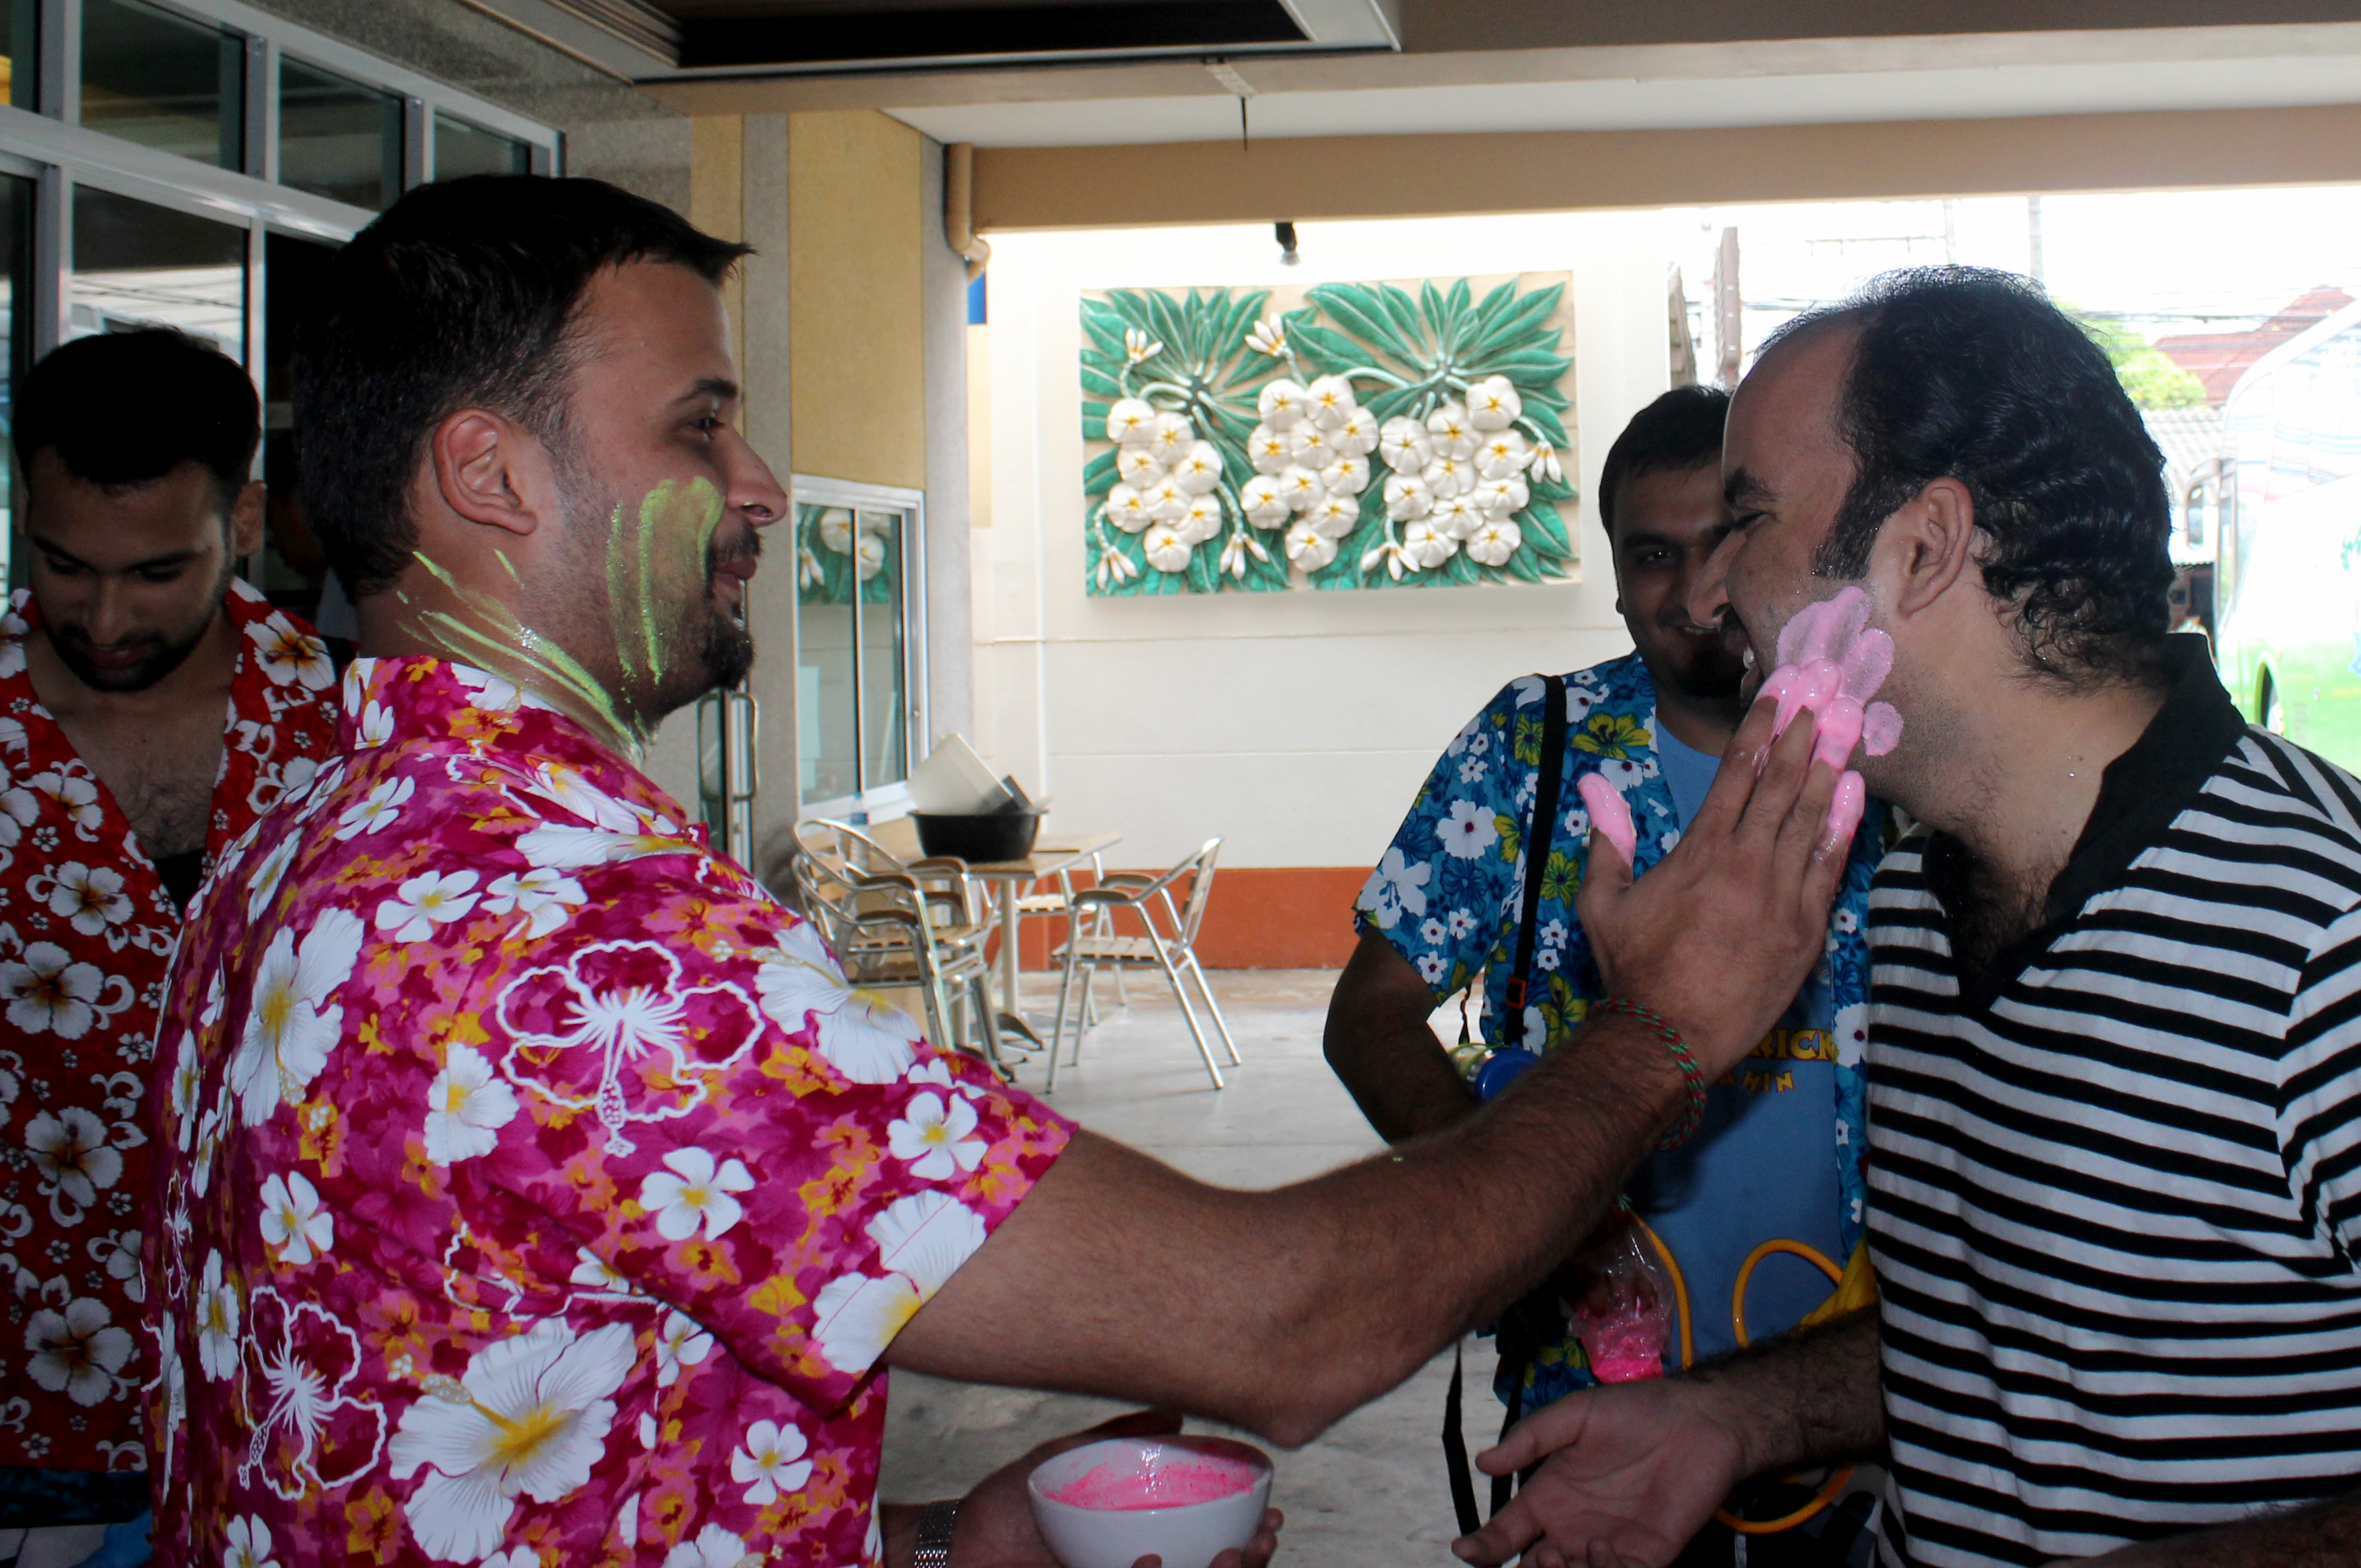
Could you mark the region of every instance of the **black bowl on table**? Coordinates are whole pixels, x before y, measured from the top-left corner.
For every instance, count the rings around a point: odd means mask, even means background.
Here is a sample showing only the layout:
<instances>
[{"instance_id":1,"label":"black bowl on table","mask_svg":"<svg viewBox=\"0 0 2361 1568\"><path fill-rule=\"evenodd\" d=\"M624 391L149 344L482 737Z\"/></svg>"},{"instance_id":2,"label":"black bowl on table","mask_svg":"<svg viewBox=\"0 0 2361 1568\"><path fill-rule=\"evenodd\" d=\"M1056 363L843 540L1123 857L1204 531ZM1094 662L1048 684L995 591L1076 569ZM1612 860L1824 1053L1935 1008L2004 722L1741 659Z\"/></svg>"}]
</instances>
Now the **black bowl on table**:
<instances>
[{"instance_id":1,"label":"black bowl on table","mask_svg":"<svg viewBox=\"0 0 2361 1568\"><path fill-rule=\"evenodd\" d=\"M922 849L927 856L954 856L972 864L1014 861L1032 853L1043 813L1037 810L1005 810L982 814L911 813Z\"/></svg>"}]
</instances>

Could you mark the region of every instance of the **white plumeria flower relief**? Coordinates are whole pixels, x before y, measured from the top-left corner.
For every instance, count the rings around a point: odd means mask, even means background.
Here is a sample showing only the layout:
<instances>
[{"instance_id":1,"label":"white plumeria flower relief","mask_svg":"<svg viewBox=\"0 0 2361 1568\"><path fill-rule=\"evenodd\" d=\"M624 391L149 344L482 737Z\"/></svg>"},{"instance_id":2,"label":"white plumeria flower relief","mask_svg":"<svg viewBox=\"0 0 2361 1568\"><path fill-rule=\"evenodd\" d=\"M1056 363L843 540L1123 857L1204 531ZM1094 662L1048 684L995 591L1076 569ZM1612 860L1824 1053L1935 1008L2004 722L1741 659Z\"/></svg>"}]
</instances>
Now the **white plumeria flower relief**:
<instances>
[{"instance_id":1,"label":"white plumeria flower relief","mask_svg":"<svg viewBox=\"0 0 2361 1568\"><path fill-rule=\"evenodd\" d=\"M1453 401L1443 404L1429 416L1426 424L1437 455L1466 459L1473 457L1477 435L1477 429L1470 421L1465 405Z\"/></svg>"},{"instance_id":2,"label":"white plumeria flower relief","mask_svg":"<svg viewBox=\"0 0 2361 1568\"><path fill-rule=\"evenodd\" d=\"M1331 492L1303 513L1303 524L1321 536L1331 539L1341 539L1348 535L1359 525L1359 509L1356 501Z\"/></svg>"},{"instance_id":3,"label":"white plumeria flower relief","mask_svg":"<svg viewBox=\"0 0 2361 1568\"><path fill-rule=\"evenodd\" d=\"M1183 537L1193 545L1210 541L1223 530L1222 506L1214 496L1200 495L1191 498L1189 506L1175 524Z\"/></svg>"},{"instance_id":4,"label":"white plumeria flower relief","mask_svg":"<svg viewBox=\"0 0 2361 1568\"><path fill-rule=\"evenodd\" d=\"M1439 566L1458 550L1458 541L1436 528L1430 521L1413 521L1403 530L1402 547L1412 565L1423 570Z\"/></svg>"},{"instance_id":5,"label":"white plumeria flower relief","mask_svg":"<svg viewBox=\"0 0 2361 1568\"><path fill-rule=\"evenodd\" d=\"M1298 510L1307 510L1317 502L1325 492L1314 469L1300 466L1291 466L1279 477L1279 492L1287 501L1290 509Z\"/></svg>"},{"instance_id":6,"label":"white plumeria flower relief","mask_svg":"<svg viewBox=\"0 0 2361 1568\"><path fill-rule=\"evenodd\" d=\"M1136 328L1126 328L1124 334L1127 361L1135 365L1162 353L1164 345L1159 340L1152 339L1147 333Z\"/></svg>"},{"instance_id":7,"label":"white plumeria flower relief","mask_svg":"<svg viewBox=\"0 0 2361 1568\"><path fill-rule=\"evenodd\" d=\"M1239 501L1249 521L1258 527L1272 528L1282 526L1292 513L1275 477L1268 475L1258 475L1239 488Z\"/></svg>"},{"instance_id":8,"label":"white plumeria flower relief","mask_svg":"<svg viewBox=\"0 0 2361 1568\"><path fill-rule=\"evenodd\" d=\"M1406 416L1398 416L1386 422L1381 431L1379 453L1389 467L1400 473L1418 473L1434 459L1435 451L1432 436L1422 422Z\"/></svg>"},{"instance_id":9,"label":"white plumeria flower relief","mask_svg":"<svg viewBox=\"0 0 2361 1568\"><path fill-rule=\"evenodd\" d=\"M1304 389L1293 380L1283 378L1266 384L1258 393L1257 409L1262 424L1275 431L1284 431L1297 423L1304 417L1307 396Z\"/></svg>"},{"instance_id":10,"label":"white plumeria flower relief","mask_svg":"<svg viewBox=\"0 0 2361 1568\"><path fill-rule=\"evenodd\" d=\"M1485 479L1505 479L1520 476L1532 460L1533 453L1521 433L1513 430L1488 432L1478 445L1475 461L1478 474Z\"/></svg>"},{"instance_id":11,"label":"white plumeria flower relief","mask_svg":"<svg viewBox=\"0 0 2361 1568\"><path fill-rule=\"evenodd\" d=\"M1323 488L1332 495L1358 496L1367 486L1371 477L1371 470L1366 455L1344 454L1336 456L1320 474Z\"/></svg>"},{"instance_id":12,"label":"white plumeria flower relief","mask_svg":"<svg viewBox=\"0 0 2361 1568\"><path fill-rule=\"evenodd\" d=\"M1154 520L1149 516L1146 498L1129 485L1118 483L1110 489L1105 504L1108 520L1126 532L1138 533Z\"/></svg>"},{"instance_id":13,"label":"white plumeria flower relief","mask_svg":"<svg viewBox=\"0 0 2361 1568\"><path fill-rule=\"evenodd\" d=\"M1318 532L1310 521L1298 523L1289 530L1285 537L1286 553L1291 564L1306 573L1320 571L1334 561L1338 547L1336 539Z\"/></svg>"},{"instance_id":14,"label":"white plumeria flower relief","mask_svg":"<svg viewBox=\"0 0 2361 1568\"><path fill-rule=\"evenodd\" d=\"M1137 488L1150 486L1164 477L1164 469L1155 452L1144 444L1121 448L1116 455L1116 470L1123 482Z\"/></svg>"},{"instance_id":15,"label":"white plumeria flower relief","mask_svg":"<svg viewBox=\"0 0 2361 1568\"><path fill-rule=\"evenodd\" d=\"M1176 573L1186 570L1192 554L1192 546L1177 527L1170 523L1159 523L1151 527L1143 538L1143 551L1148 565L1162 572Z\"/></svg>"},{"instance_id":16,"label":"white plumeria flower relief","mask_svg":"<svg viewBox=\"0 0 2361 1568\"><path fill-rule=\"evenodd\" d=\"M1158 415L1152 427L1148 442L1149 448L1157 454L1159 461L1169 465L1196 442L1196 433L1189 421L1179 413L1162 412Z\"/></svg>"},{"instance_id":17,"label":"white plumeria flower relief","mask_svg":"<svg viewBox=\"0 0 2361 1568\"><path fill-rule=\"evenodd\" d=\"M1432 491L1422 479L1413 475L1397 473L1388 479L1384 491L1384 501L1389 517L1396 521L1414 521L1424 517L1431 511L1433 502Z\"/></svg>"},{"instance_id":18,"label":"white plumeria flower relief","mask_svg":"<svg viewBox=\"0 0 2361 1568\"><path fill-rule=\"evenodd\" d=\"M1356 407L1340 422L1332 433L1332 443L1339 452L1364 456L1377 450L1380 440L1379 423L1367 410Z\"/></svg>"},{"instance_id":19,"label":"white plumeria flower relief","mask_svg":"<svg viewBox=\"0 0 2361 1568\"><path fill-rule=\"evenodd\" d=\"M1219 453L1210 442L1199 440L1177 459L1170 470L1171 478L1183 490L1193 495L1201 495L1213 490L1223 476L1223 464Z\"/></svg>"},{"instance_id":20,"label":"white plumeria flower relief","mask_svg":"<svg viewBox=\"0 0 2361 1568\"><path fill-rule=\"evenodd\" d=\"M1316 378L1306 390L1306 418L1324 430L1334 430L1358 407L1350 381L1343 377L1331 375Z\"/></svg>"},{"instance_id":21,"label":"white plumeria flower relief","mask_svg":"<svg viewBox=\"0 0 2361 1568\"><path fill-rule=\"evenodd\" d=\"M1125 398L1111 405L1105 426L1106 439L1126 445L1145 444L1152 432L1157 411L1143 399Z\"/></svg>"},{"instance_id":22,"label":"white plumeria flower relief","mask_svg":"<svg viewBox=\"0 0 2361 1568\"><path fill-rule=\"evenodd\" d=\"M1484 520L1483 515L1467 497L1459 496L1437 502L1429 519L1438 531L1455 540L1466 540Z\"/></svg>"},{"instance_id":23,"label":"white plumeria flower relief","mask_svg":"<svg viewBox=\"0 0 2361 1568\"><path fill-rule=\"evenodd\" d=\"M1512 521L1504 519L1485 521L1469 537L1466 548L1470 558L1483 565L1493 566L1504 566L1521 543L1521 529Z\"/></svg>"},{"instance_id":24,"label":"white plumeria flower relief","mask_svg":"<svg viewBox=\"0 0 2361 1568\"><path fill-rule=\"evenodd\" d=\"M1177 522L1186 510L1191 497L1169 477L1159 481L1142 494L1148 514L1152 521L1162 522Z\"/></svg>"},{"instance_id":25,"label":"white plumeria flower relief","mask_svg":"<svg viewBox=\"0 0 2361 1568\"><path fill-rule=\"evenodd\" d=\"M1288 351L1282 319L1275 314L1257 321L1249 330L1246 342L1250 350L1274 357L1282 356Z\"/></svg>"},{"instance_id":26,"label":"white plumeria flower relief","mask_svg":"<svg viewBox=\"0 0 2361 1568\"><path fill-rule=\"evenodd\" d=\"M1258 473L1275 476L1293 462L1292 444L1285 433L1259 423L1249 435L1246 447L1250 463Z\"/></svg>"},{"instance_id":27,"label":"white plumeria flower relief","mask_svg":"<svg viewBox=\"0 0 2361 1568\"><path fill-rule=\"evenodd\" d=\"M1478 430L1487 432L1504 430L1521 415L1521 398L1506 376L1495 375L1477 381L1470 388L1466 405L1469 422Z\"/></svg>"}]
</instances>

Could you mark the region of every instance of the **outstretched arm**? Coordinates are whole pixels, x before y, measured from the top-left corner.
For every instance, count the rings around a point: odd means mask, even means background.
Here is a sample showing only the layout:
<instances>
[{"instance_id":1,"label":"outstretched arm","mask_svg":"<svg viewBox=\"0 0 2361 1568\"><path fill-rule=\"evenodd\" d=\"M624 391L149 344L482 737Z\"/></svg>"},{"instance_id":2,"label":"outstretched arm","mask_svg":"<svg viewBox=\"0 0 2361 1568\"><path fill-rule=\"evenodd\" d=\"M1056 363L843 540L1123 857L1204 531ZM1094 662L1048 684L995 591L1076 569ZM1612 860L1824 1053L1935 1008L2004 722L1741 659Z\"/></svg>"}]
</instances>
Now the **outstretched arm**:
<instances>
[{"instance_id":1,"label":"outstretched arm","mask_svg":"<svg viewBox=\"0 0 2361 1568\"><path fill-rule=\"evenodd\" d=\"M1524 1420L1477 1462L1487 1474L1504 1475L1541 1463L1541 1468L1491 1522L1455 1546L1465 1561L1491 1565L1524 1552L1532 1568L1561 1568L1588 1561L1626 1562L1654 1568L1672 1561L1737 1483L1752 1476L1866 1453L1883 1441L1876 1314L1872 1308L1676 1378L1612 1386L1568 1397Z\"/></svg>"},{"instance_id":2,"label":"outstretched arm","mask_svg":"<svg viewBox=\"0 0 2361 1568\"><path fill-rule=\"evenodd\" d=\"M1682 1072L1663 1043L1623 1013L1607 1013L1498 1100L1456 1124L1354 1166L1273 1192L1213 1190L1108 1141L1080 1135L1018 1208L902 1331L887 1355L896 1365L972 1380L1090 1391L1197 1410L1294 1444L1399 1382L1466 1327L1503 1306L1586 1236L1686 1098ZM1809 726L1799 722L1773 745L1769 705L1757 707L1681 847L1641 882L1602 838L1593 847L1581 910L1612 991L1672 1017L1708 1083L1755 1043L1817 959L1847 845L1824 830L1836 774L1812 763Z\"/></svg>"}]
</instances>

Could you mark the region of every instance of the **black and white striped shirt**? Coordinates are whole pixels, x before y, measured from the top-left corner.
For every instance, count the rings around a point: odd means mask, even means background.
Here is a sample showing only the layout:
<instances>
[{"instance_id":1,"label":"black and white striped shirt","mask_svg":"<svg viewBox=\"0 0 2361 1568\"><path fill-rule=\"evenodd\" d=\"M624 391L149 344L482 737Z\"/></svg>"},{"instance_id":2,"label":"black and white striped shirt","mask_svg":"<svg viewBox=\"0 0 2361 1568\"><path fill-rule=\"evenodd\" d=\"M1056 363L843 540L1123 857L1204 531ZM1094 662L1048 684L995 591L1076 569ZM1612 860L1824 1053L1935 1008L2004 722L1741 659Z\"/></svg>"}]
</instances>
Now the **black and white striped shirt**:
<instances>
[{"instance_id":1,"label":"black and white striped shirt","mask_svg":"<svg viewBox=\"0 0 2361 1568\"><path fill-rule=\"evenodd\" d=\"M2047 925L1963 986L1947 936L1942 895L1958 866L1949 843L1920 829L1887 858L1872 893L1870 1241L1880 1280L1886 1418L1894 1458L1882 1552L1889 1565L2042 1564L2361 1488L2361 782L2280 739L2243 725L2203 658L2177 648L2173 695L2140 742L2110 767L2089 826L2050 894Z\"/></svg>"}]
</instances>

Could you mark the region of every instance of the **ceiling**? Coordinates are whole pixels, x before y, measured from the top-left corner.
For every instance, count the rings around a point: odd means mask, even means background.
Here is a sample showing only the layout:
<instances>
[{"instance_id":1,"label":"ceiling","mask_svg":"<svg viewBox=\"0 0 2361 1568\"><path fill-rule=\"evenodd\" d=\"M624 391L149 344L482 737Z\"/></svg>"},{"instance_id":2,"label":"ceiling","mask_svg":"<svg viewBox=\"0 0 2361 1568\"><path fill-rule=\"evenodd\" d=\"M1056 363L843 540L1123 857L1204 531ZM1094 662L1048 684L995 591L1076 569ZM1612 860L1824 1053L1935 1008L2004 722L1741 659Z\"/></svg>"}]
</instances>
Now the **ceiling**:
<instances>
[{"instance_id":1,"label":"ceiling","mask_svg":"<svg viewBox=\"0 0 2361 1568\"><path fill-rule=\"evenodd\" d=\"M472 0L691 114L873 107L942 141L1005 148L1507 131L1642 130L2197 109L2279 108L2361 103L2361 0Z\"/></svg>"}]
</instances>

